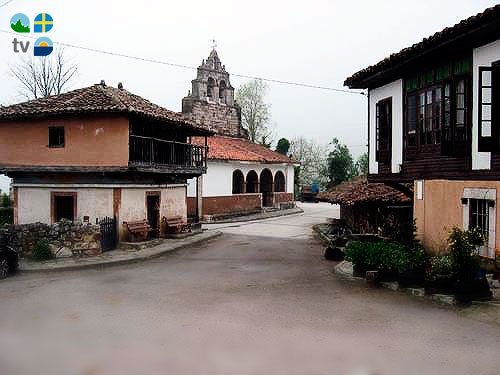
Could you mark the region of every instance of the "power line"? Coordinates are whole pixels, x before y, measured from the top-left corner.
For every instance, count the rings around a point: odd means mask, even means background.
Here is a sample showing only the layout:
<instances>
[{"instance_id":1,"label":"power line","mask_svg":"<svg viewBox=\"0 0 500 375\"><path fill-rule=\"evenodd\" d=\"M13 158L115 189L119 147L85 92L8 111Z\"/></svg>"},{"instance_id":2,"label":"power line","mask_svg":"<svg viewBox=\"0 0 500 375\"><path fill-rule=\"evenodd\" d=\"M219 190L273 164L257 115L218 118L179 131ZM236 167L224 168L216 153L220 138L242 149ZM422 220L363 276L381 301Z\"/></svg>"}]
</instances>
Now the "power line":
<instances>
[{"instance_id":1,"label":"power line","mask_svg":"<svg viewBox=\"0 0 500 375\"><path fill-rule=\"evenodd\" d=\"M193 70L197 70L197 67L181 64L160 60L142 57L116 52L87 47L65 42L53 42L56 44L66 47L78 49L90 52L98 53L140 61L175 67L178 68ZM350 94L365 95L365 92L353 91L349 90L317 85L310 84L299 82L288 81L262 77L255 76L235 73L231 73L231 75L242 78L255 79L275 83L323 90L346 93ZM0 29L0 32L7 34L18 35L16 33ZM35 37L29 36L24 36L28 38L35 39Z\"/></svg>"},{"instance_id":2,"label":"power line","mask_svg":"<svg viewBox=\"0 0 500 375\"><path fill-rule=\"evenodd\" d=\"M14 1L15 0L9 0L5 2L1 4L0 3L0 7L1 7L5 6Z\"/></svg>"}]
</instances>

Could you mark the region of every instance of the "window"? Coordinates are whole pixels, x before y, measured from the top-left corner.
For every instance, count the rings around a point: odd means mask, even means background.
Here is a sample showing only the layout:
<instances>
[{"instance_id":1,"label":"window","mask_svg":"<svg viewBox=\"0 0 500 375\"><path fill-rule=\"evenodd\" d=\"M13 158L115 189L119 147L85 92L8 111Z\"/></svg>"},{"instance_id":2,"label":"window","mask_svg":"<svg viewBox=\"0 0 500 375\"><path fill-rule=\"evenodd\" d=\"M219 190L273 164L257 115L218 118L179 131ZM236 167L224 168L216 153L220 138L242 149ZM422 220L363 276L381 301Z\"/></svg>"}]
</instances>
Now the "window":
<instances>
[{"instance_id":1,"label":"window","mask_svg":"<svg viewBox=\"0 0 500 375\"><path fill-rule=\"evenodd\" d=\"M445 63L423 73L412 76L405 80L406 103L405 124L405 159L414 159L417 153L438 154L464 156L470 149L469 145L471 124L470 117L469 80L471 65L470 59L466 58L452 63Z\"/></svg>"},{"instance_id":2,"label":"window","mask_svg":"<svg viewBox=\"0 0 500 375\"><path fill-rule=\"evenodd\" d=\"M48 146L51 148L63 148L65 145L65 136L64 127L49 127L49 141Z\"/></svg>"},{"instance_id":3,"label":"window","mask_svg":"<svg viewBox=\"0 0 500 375\"><path fill-rule=\"evenodd\" d=\"M225 81L221 80L219 84L219 99L224 99L225 92L226 86L226 85Z\"/></svg>"},{"instance_id":4,"label":"window","mask_svg":"<svg viewBox=\"0 0 500 375\"><path fill-rule=\"evenodd\" d=\"M215 85L215 83L214 79L210 77L207 82L207 97L212 98L213 96L213 89Z\"/></svg>"},{"instance_id":5,"label":"window","mask_svg":"<svg viewBox=\"0 0 500 375\"><path fill-rule=\"evenodd\" d=\"M392 97L378 102L376 106L376 161L381 162L390 162L391 158L391 143L392 121Z\"/></svg>"},{"instance_id":6,"label":"window","mask_svg":"<svg viewBox=\"0 0 500 375\"><path fill-rule=\"evenodd\" d=\"M488 244L489 230L489 201L484 199L470 199L469 202L470 207L469 210L469 229L478 228L483 235L485 240L485 244Z\"/></svg>"},{"instance_id":7,"label":"window","mask_svg":"<svg viewBox=\"0 0 500 375\"><path fill-rule=\"evenodd\" d=\"M478 94L479 108L479 122L478 147L479 151L483 152L500 151L500 123L499 110L500 106L496 105L499 99L500 89L500 85L496 83L500 77L500 67L497 62L490 67L480 67L478 76L479 84L478 83L479 90Z\"/></svg>"},{"instance_id":8,"label":"window","mask_svg":"<svg viewBox=\"0 0 500 375\"><path fill-rule=\"evenodd\" d=\"M51 212L52 222L58 222L64 219L71 221L75 221L77 212L77 192L51 192Z\"/></svg>"},{"instance_id":9,"label":"window","mask_svg":"<svg viewBox=\"0 0 500 375\"><path fill-rule=\"evenodd\" d=\"M239 170L235 170L233 173L232 180L232 194L240 194L244 193L244 183L245 185L244 177L243 173Z\"/></svg>"}]
</instances>

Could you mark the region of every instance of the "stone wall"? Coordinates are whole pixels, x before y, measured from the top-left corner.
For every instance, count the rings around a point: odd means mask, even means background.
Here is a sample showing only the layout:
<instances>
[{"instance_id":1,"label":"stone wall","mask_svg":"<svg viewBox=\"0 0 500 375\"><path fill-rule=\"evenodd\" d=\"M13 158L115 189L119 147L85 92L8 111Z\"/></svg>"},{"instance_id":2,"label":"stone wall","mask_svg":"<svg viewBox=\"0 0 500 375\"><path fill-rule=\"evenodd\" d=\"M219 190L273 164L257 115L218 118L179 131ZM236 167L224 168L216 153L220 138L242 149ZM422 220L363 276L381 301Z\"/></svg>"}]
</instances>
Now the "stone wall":
<instances>
[{"instance_id":1,"label":"stone wall","mask_svg":"<svg viewBox=\"0 0 500 375\"><path fill-rule=\"evenodd\" d=\"M182 112L191 115L194 120L207 125L219 135L221 135L247 138L247 132L241 127L241 117L240 108L237 106L233 106L223 105L216 103L198 100L189 97L183 99L182 106Z\"/></svg>"},{"instance_id":2,"label":"stone wall","mask_svg":"<svg viewBox=\"0 0 500 375\"><path fill-rule=\"evenodd\" d=\"M52 225L41 223L36 223L20 225L7 225L0 229L0 235L6 239L8 244L18 251L20 257L25 258L30 258L33 252L34 247L37 241L42 240L48 241L55 257L78 257L95 256L102 253L100 238L101 239L100 227L98 225L86 224L79 222L74 223L64 220L60 222Z\"/></svg>"}]
</instances>

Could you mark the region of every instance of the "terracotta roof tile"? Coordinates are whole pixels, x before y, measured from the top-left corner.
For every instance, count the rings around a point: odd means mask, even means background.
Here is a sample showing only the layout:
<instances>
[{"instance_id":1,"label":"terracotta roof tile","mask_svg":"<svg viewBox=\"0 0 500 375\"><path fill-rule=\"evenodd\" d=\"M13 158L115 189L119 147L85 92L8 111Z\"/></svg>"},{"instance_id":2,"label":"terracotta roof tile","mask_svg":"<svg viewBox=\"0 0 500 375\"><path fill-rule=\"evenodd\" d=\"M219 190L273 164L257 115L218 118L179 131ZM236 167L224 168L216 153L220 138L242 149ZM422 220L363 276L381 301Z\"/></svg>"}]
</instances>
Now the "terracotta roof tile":
<instances>
[{"instance_id":1,"label":"terracotta roof tile","mask_svg":"<svg viewBox=\"0 0 500 375\"><path fill-rule=\"evenodd\" d=\"M411 198L399 191L383 183L368 183L365 177L360 177L341 184L330 191L326 192L321 192L317 195L319 200L342 205L350 206L358 204L375 203L394 204L409 203L411 202Z\"/></svg>"},{"instance_id":2,"label":"terracotta roof tile","mask_svg":"<svg viewBox=\"0 0 500 375\"><path fill-rule=\"evenodd\" d=\"M489 23L498 24L500 20L500 3L489 8L478 14L463 20L451 27L448 27L417 43L398 52L393 54L376 64L361 70L346 79L344 85L353 88L366 88L364 81L372 76L385 70L390 69L429 50L454 40L458 43L461 43L457 39L469 32L477 31L484 32L484 26ZM498 25L496 29L498 32Z\"/></svg>"},{"instance_id":3,"label":"terracotta roof tile","mask_svg":"<svg viewBox=\"0 0 500 375\"><path fill-rule=\"evenodd\" d=\"M0 108L0 121L37 118L58 115L98 113L111 113L142 116L155 120L175 123L180 126L191 128L201 134L210 134L211 132L185 115L164 108L126 90L100 84L99 84L44 98L40 98Z\"/></svg>"},{"instance_id":4,"label":"terracotta roof tile","mask_svg":"<svg viewBox=\"0 0 500 375\"><path fill-rule=\"evenodd\" d=\"M241 138L235 138L223 136L214 136L208 138L208 143L209 149L208 158L212 160L230 160L245 161L265 163L281 163L296 164L297 162L277 152L271 150L261 145L253 143L248 140ZM202 145L204 144L204 138L195 137L192 142Z\"/></svg>"}]
</instances>

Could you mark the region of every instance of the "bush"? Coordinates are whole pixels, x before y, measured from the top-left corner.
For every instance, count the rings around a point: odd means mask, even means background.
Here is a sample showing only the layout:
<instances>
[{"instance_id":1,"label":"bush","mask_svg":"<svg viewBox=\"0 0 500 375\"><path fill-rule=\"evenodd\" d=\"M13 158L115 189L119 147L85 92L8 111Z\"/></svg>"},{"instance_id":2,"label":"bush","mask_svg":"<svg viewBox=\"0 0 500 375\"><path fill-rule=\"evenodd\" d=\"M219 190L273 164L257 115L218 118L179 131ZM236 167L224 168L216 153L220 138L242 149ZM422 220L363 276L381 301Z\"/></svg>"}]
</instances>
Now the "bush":
<instances>
[{"instance_id":1,"label":"bush","mask_svg":"<svg viewBox=\"0 0 500 375\"><path fill-rule=\"evenodd\" d=\"M451 275L453 272L453 261L450 255L448 253L447 255L435 256L430 259L431 267L431 276L440 275Z\"/></svg>"},{"instance_id":2,"label":"bush","mask_svg":"<svg viewBox=\"0 0 500 375\"><path fill-rule=\"evenodd\" d=\"M473 280L477 277L480 268L479 257L476 248L483 244L484 240L481 233L478 229L473 229L465 231L455 227L450 233L448 240L454 275L459 282L467 282Z\"/></svg>"},{"instance_id":3,"label":"bush","mask_svg":"<svg viewBox=\"0 0 500 375\"><path fill-rule=\"evenodd\" d=\"M346 250L346 259L356 265L366 265L379 270L404 272L408 270L420 268L425 266L427 258L425 253L422 248L415 249L411 251L405 246L395 242L384 241L372 242L353 241L348 243Z\"/></svg>"},{"instance_id":4,"label":"bush","mask_svg":"<svg viewBox=\"0 0 500 375\"><path fill-rule=\"evenodd\" d=\"M35 244L32 256L32 259L36 261L42 261L52 259L53 255L51 251L50 244L45 240L40 240L35 243Z\"/></svg>"},{"instance_id":5,"label":"bush","mask_svg":"<svg viewBox=\"0 0 500 375\"><path fill-rule=\"evenodd\" d=\"M0 227L4 225L5 224L13 224L13 208L10 208L0 207Z\"/></svg>"}]
</instances>

